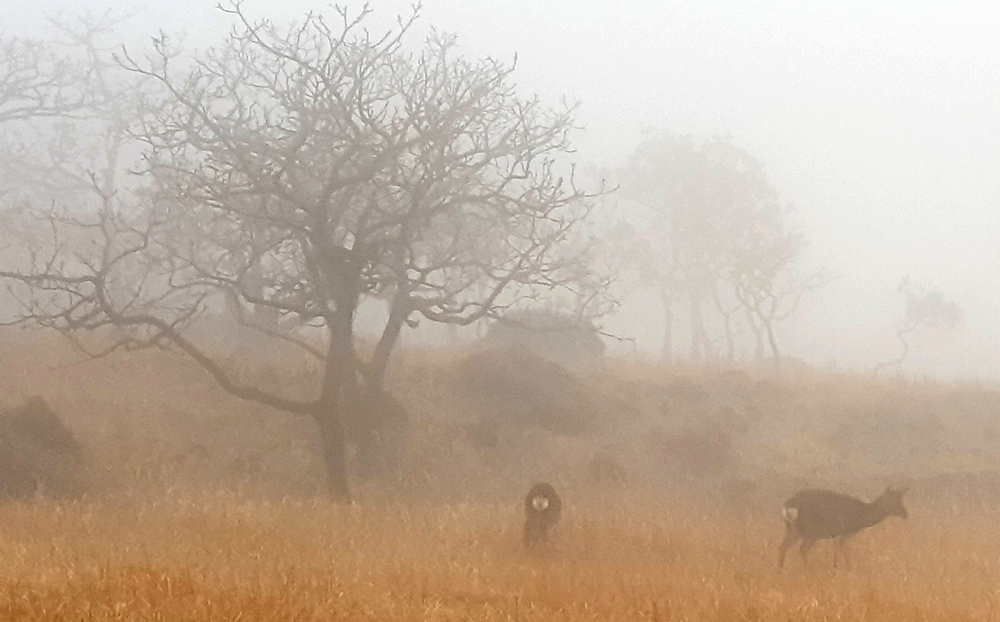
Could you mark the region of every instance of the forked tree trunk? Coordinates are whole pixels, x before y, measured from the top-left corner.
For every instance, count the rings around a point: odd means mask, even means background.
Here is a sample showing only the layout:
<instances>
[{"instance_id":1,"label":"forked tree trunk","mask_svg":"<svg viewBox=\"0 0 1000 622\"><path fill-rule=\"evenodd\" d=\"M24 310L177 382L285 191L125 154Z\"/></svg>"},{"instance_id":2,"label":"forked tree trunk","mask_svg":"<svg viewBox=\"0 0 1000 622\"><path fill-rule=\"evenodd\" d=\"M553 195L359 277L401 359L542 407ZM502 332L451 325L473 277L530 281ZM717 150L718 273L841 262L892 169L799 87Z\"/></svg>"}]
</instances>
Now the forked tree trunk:
<instances>
[{"instance_id":1,"label":"forked tree trunk","mask_svg":"<svg viewBox=\"0 0 1000 622\"><path fill-rule=\"evenodd\" d=\"M345 411L345 416L353 418L347 421L350 426L352 442L356 443L358 473L362 478L394 469L391 465L398 465L399 447L390 447L387 443L387 438L397 438L398 430L390 430L386 426L403 426L402 433L405 439L405 420L385 419L392 413L397 413L396 409L386 406L394 402L384 391L384 385L390 359L411 309L409 294L407 290L397 286L392 303L389 317L369 363L365 365L363 377L364 385L354 395Z\"/></svg>"},{"instance_id":2,"label":"forked tree trunk","mask_svg":"<svg viewBox=\"0 0 1000 622\"><path fill-rule=\"evenodd\" d=\"M373 354L365 379L369 389L375 391L382 391L389 360L392 352L400 336L402 327L410 313L411 309L408 292L398 287L391 306L390 314L378 343Z\"/></svg>"}]
</instances>

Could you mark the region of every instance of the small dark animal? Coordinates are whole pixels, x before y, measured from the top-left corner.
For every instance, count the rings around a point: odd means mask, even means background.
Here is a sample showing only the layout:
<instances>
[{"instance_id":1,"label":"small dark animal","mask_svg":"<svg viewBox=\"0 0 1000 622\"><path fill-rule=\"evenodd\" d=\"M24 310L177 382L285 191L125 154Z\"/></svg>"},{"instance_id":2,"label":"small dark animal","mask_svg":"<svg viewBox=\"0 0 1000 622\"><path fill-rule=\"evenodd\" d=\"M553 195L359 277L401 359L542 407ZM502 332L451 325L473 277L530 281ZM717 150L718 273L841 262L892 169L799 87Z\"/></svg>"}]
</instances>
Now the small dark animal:
<instances>
[{"instance_id":1,"label":"small dark animal","mask_svg":"<svg viewBox=\"0 0 1000 622\"><path fill-rule=\"evenodd\" d=\"M780 546L779 571L782 567L787 550L801 540L800 552L804 563L811 548L820 539L836 538L839 552L843 554L845 562L849 565L846 544L849 538L860 531L877 524L890 516L898 516L905 519L908 514L902 502L902 498L907 489L894 489L890 486L871 504L833 491L813 489L801 491L790 498L784 505L782 512L786 525L786 535ZM835 552L834 563L835 568L837 556Z\"/></svg>"},{"instance_id":2,"label":"small dark animal","mask_svg":"<svg viewBox=\"0 0 1000 622\"><path fill-rule=\"evenodd\" d=\"M524 535L524 542L526 547L530 547L535 544L546 541L548 536L548 530L558 522L561 513L562 503L553 486L547 483L537 483L530 489L525 499L525 511L526 519Z\"/></svg>"}]
</instances>

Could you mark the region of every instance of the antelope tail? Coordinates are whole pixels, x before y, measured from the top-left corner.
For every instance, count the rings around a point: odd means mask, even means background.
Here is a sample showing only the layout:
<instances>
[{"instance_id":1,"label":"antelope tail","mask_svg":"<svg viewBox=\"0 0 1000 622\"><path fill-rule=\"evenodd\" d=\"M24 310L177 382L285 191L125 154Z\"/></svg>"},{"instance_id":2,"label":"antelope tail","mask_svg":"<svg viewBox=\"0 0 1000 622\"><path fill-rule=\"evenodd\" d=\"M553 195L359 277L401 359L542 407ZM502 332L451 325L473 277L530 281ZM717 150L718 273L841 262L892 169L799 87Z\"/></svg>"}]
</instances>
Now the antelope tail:
<instances>
[{"instance_id":1,"label":"antelope tail","mask_svg":"<svg viewBox=\"0 0 1000 622\"><path fill-rule=\"evenodd\" d=\"M786 523L790 525L796 521L798 514L798 510L793 507L786 507L788 506L782 508L782 516Z\"/></svg>"}]
</instances>

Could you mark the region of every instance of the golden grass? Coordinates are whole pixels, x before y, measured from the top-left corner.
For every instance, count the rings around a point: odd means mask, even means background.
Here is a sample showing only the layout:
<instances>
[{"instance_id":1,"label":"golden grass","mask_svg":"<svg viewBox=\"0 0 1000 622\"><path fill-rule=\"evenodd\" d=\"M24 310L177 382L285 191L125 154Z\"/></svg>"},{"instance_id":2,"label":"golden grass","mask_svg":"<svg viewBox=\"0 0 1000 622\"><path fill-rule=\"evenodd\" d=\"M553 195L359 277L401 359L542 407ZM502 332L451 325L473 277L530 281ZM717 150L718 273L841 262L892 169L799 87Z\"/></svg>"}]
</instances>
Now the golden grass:
<instances>
[{"instance_id":1,"label":"golden grass","mask_svg":"<svg viewBox=\"0 0 1000 622\"><path fill-rule=\"evenodd\" d=\"M71 359L63 347L48 342L0 351L0 393L9 403L42 392L91 451L94 463L94 495L79 502L34 501L0 503L0 620L759 620L1000 620L1000 488L992 490L996 480L927 475L980 468L997 458L981 445L1000 398L980 388L814 374L776 381L764 374L735 379L746 386L735 407L750 421L729 480L748 478L747 499L725 497L722 480L683 484L642 471L631 447L623 455L632 475L625 488L595 488L581 475L597 441L534 439L548 456L502 454L484 459L467 447L452 446L455 437L433 417L447 415L443 373L434 361L454 359L454 353L408 352L397 367L393 388L417 414L408 465L424 473L402 490L375 483L357 487L357 504L346 507L315 498L320 474L309 423L228 399L180 358L146 353L71 368L53 368L48 362ZM776 568L780 500L802 482L836 484L848 493L875 493L891 473L877 470L851 442L877 434L905 439L922 453L910 463L889 464L916 480L907 499L910 520L891 519L851 541L852 568L833 571L831 544L820 543L805 568L794 551L780 575ZM718 390L711 370L668 368L635 361L614 364L612 375L592 381L635 405L640 417L691 420L716 415L715 403L691 396ZM519 497L536 476L554 477L566 501L564 517L551 545L529 555L522 549ZM265 490L236 485L226 475L240 451L262 456ZM196 441L213 452L204 468L177 467L175 453ZM817 479L800 470L820 464L831 470ZM670 389L677 376L689 384Z\"/></svg>"},{"instance_id":2,"label":"golden grass","mask_svg":"<svg viewBox=\"0 0 1000 622\"><path fill-rule=\"evenodd\" d=\"M61 504L46 502L8 504L0 509L0 618L23 620L208 620L465 620L817 620L840 619L899 620L985 620L995 618L1000 580L1000 543L992 507L953 513L954 508L915 507L912 521L887 523L859 536L852 546L853 568L833 572L831 547L818 546L807 569L793 558L782 575L776 571L774 546L780 530L777 520L740 521L725 515L703 516L682 500L637 503L630 495L613 505L568 508L565 522L549 548L530 555L522 551L516 507L489 505L380 505L344 507L321 501L268 503L220 493L198 497L177 497L123 506L108 502Z\"/></svg>"}]
</instances>

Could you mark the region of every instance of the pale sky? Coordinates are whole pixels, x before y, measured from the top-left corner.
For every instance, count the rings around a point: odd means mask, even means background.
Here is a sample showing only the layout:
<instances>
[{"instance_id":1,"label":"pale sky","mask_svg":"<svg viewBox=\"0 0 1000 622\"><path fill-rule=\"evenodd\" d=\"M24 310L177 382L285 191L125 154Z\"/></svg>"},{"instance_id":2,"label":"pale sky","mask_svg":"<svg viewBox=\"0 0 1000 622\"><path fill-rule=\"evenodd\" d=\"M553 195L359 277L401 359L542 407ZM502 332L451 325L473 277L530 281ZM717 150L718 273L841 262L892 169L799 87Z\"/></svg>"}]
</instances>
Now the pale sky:
<instances>
[{"instance_id":1,"label":"pale sky","mask_svg":"<svg viewBox=\"0 0 1000 622\"><path fill-rule=\"evenodd\" d=\"M563 96L580 101L586 132L577 137L582 161L612 166L635 148L643 125L703 137L724 133L761 160L782 197L796 206L810 245L806 266L824 266L838 279L810 302L805 314L783 329L788 352L859 369L896 354L890 325L902 299L893 290L903 275L939 289L966 309L966 326L957 332L949 351L947 338L931 354L914 347L912 368L967 377L1000 377L1000 90L1000 2L935 3L850 1L832 3L663 1L589 2L582 0L425 0L422 24L457 33L461 47L471 55L519 58L516 79L525 93L536 92L555 104ZM141 10L126 34L138 46L158 29L189 32L189 41L202 45L216 41L226 28L211 0L36 0L29 2L5 0L3 34L45 34L44 16L59 11ZM251 12L281 20L296 19L309 9L326 10L329 4L302 0L246 0ZM659 327L656 310L649 310L649 321L635 332L655 350ZM385 17L406 10L410 3L392 0L372 4ZM632 304L633 319L646 317Z\"/></svg>"}]
</instances>

